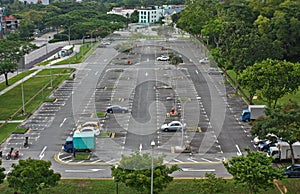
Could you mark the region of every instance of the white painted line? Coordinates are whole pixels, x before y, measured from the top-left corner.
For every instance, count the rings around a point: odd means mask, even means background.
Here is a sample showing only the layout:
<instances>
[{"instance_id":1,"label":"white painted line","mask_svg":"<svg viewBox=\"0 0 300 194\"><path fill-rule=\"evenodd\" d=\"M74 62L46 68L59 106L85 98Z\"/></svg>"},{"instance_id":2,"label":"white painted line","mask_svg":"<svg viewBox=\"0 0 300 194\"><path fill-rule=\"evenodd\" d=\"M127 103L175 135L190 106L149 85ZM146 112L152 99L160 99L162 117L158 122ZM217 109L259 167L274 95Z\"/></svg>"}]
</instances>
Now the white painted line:
<instances>
[{"instance_id":1,"label":"white painted line","mask_svg":"<svg viewBox=\"0 0 300 194\"><path fill-rule=\"evenodd\" d=\"M239 156L243 155L242 154L238 145L237 144L235 145L238 151L237 154Z\"/></svg>"},{"instance_id":2,"label":"white painted line","mask_svg":"<svg viewBox=\"0 0 300 194\"><path fill-rule=\"evenodd\" d=\"M207 162L213 162L209 160L204 158L201 158L201 160L203 160Z\"/></svg>"},{"instance_id":3,"label":"white painted line","mask_svg":"<svg viewBox=\"0 0 300 194\"><path fill-rule=\"evenodd\" d=\"M80 173L86 173L93 172L102 171L106 169L81 169L83 170L77 169L73 169L75 170L65 170L65 172L69 172Z\"/></svg>"},{"instance_id":4,"label":"white painted line","mask_svg":"<svg viewBox=\"0 0 300 194\"><path fill-rule=\"evenodd\" d=\"M95 75L99 74L98 73L98 72L99 71L95 72Z\"/></svg>"},{"instance_id":5,"label":"white painted line","mask_svg":"<svg viewBox=\"0 0 300 194\"><path fill-rule=\"evenodd\" d=\"M111 160L106 162L107 163L111 163L116 160L114 159Z\"/></svg>"},{"instance_id":6,"label":"white painted line","mask_svg":"<svg viewBox=\"0 0 300 194\"><path fill-rule=\"evenodd\" d=\"M44 156L45 151L47 148L47 146L44 146L44 147L40 154L39 155L40 161Z\"/></svg>"},{"instance_id":7,"label":"white painted line","mask_svg":"<svg viewBox=\"0 0 300 194\"><path fill-rule=\"evenodd\" d=\"M64 118L64 119L60 125L59 126L59 127L63 127L62 126L66 120L68 118Z\"/></svg>"},{"instance_id":8,"label":"white painted line","mask_svg":"<svg viewBox=\"0 0 300 194\"><path fill-rule=\"evenodd\" d=\"M180 163L184 163L183 162L175 158L173 160Z\"/></svg>"},{"instance_id":9,"label":"white painted line","mask_svg":"<svg viewBox=\"0 0 300 194\"><path fill-rule=\"evenodd\" d=\"M84 162L84 160L77 162L77 164L80 164Z\"/></svg>"},{"instance_id":10,"label":"white painted line","mask_svg":"<svg viewBox=\"0 0 300 194\"><path fill-rule=\"evenodd\" d=\"M182 168L182 171L189 172L215 172L215 169L196 169L186 168Z\"/></svg>"},{"instance_id":11,"label":"white painted line","mask_svg":"<svg viewBox=\"0 0 300 194\"><path fill-rule=\"evenodd\" d=\"M198 72L199 71L195 70L196 74L198 74Z\"/></svg>"},{"instance_id":12,"label":"white painted line","mask_svg":"<svg viewBox=\"0 0 300 194\"><path fill-rule=\"evenodd\" d=\"M102 161L100 159L92 162L90 163L96 163Z\"/></svg>"},{"instance_id":13,"label":"white painted line","mask_svg":"<svg viewBox=\"0 0 300 194\"><path fill-rule=\"evenodd\" d=\"M187 160L197 163L199 162L197 161L196 161L190 158L187 158Z\"/></svg>"},{"instance_id":14,"label":"white painted line","mask_svg":"<svg viewBox=\"0 0 300 194\"><path fill-rule=\"evenodd\" d=\"M216 158L215 159L219 161L223 161L225 159Z\"/></svg>"},{"instance_id":15,"label":"white painted line","mask_svg":"<svg viewBox=\"0 0 300 194\"><path fill-rule=\"evenodd\" d=\"M71 156L65 156L67 157L61 158L63 160L68 159L73 157Z\"/></svg>"}]
</instances>

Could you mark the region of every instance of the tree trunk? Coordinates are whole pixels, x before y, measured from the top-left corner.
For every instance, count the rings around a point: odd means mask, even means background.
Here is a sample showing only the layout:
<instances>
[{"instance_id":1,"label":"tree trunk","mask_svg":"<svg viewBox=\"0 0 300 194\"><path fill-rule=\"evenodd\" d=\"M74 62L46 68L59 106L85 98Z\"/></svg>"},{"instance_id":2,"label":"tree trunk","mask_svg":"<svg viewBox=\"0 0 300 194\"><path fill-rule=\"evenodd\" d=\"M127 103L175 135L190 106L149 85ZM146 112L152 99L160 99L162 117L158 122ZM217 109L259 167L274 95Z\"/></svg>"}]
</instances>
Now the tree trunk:
<instances>
[{"instance_id":1,"label":"tree trunk","mask_svg":"<svg viewBox=\"0 0 300 194\"><path fill-rule=\"evenodd\" d=\"M8 73L4 73L6 84L7 87L8 85Z\"/></svg>"},{"instance_id":2,"label":"tree trunk","mask_svg":"<svg viewBox=\"0 0 300 194\"><path fill-rule=\"evenodd\" d=\"M235 71L236 75L235 86L235 93L238 94L238 85L239 87L238 82L238 71Z\"/></svg>"},{"instance_id":3,"label":"tree trunk","mask_svg":"<svg viewBox=\"0 0 300 194\"><path fill-rule=\"evenodd\" d=\"M291 152L292 162L292 164L295 164L294 152L293 148L292 144L293 146L293 143L289 143L290 148Z\"/></svg>"}]
</instances>

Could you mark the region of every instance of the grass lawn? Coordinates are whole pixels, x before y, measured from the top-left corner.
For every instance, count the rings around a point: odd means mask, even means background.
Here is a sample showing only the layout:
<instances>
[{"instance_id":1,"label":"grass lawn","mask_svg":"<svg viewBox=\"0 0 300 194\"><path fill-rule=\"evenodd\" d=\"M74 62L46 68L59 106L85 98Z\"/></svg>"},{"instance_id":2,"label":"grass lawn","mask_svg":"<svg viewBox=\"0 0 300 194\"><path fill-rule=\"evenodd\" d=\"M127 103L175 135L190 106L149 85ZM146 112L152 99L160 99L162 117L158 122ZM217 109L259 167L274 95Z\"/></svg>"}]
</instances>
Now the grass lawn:
<instances>
[{"instance_id":1,"label":"grass lawn","mask_svg":"<svg viewBox=\"0 0 300 194\"><path fill-rule=\"evenodd\" d=\"M20 73L17 75L12 77L8 80L9 86L14 84L16 82L20 80L24 77L25 77L30 74L36 71L37 70L30 70L28 71L27 71ZM0 83L0 91L1 91L8 87L8 85L7 87L5 82L6 81ZM3 76L5 75L0 75Z\"/></svg>"},{"instance_id":2,"label":"grass lawn","mask_svg":"<svg viewBox=\"0 0 300 194\"><path fill-rule=\"evenodd\" d=\"M2 127L0 129L0 143L4 141L12 132L15 132L17 128L16 127L21 123L8 123L6 124Z\"/></svg>"},{"instance_id":3,"label":"grass lawn","mask_svg":"<svg viewBox=\"0 0 300 194\"><path fill-rule=\"evenodd\" d=\"M34 77L24 82L24 101L26 102L30 99L35 95L38 94L29 104L25 106L25 113L32 113L40 104L52 91L52 89L49 89L50 83L50 70L48 69L43 70ZM22 96L21 85L18 85L13 89L0 96L0 120L6 120L19 109L22 107ZM53 88L57 87L62 81L69 77L69 74L75 70L73 69L61 69L63 68L54 69L53 67L52 72ZM47 87L42 91L41 89L45 86Z\"/></svg>"},{"instance_id":4,"label":"grass lawn","mask_svg":"<svg viewBox=\"0 0 300 194\"><path fill-rule=\"evenodd\" d=\"M92 47L90 47L90 43L86 43L80 47L80 49L79 53L78 53L71 57L64 60L58 62L53 65L56 66L54 65L70 64L68 63L72 64L81 63L88 55L89 57L90 52L94 51L95 47L93 46L97 44L98 43L92 43Z\"/></svg>"},{"instance_id":5,"label":"grass lawn","mask_svg":"<svg viewBox=\"0 0 300 194\"><path fill-rule=\"evenodd\" d=\"M45 189L39 193L44 194L53 194L51 193L60 194L70 193L75 194L88 194L92 193L111 194L116 194L116 183L112 180L89 180L87 179L83 180L79 180L65 179L60 181L60 183L56 187ZM175 180L171 183L168 186L161 194L175 194L179 193L184 194L199 194L204 189L199 186L200 180L191 179L193 180ZM226 184L224 184L224 188L218 193L223 194L247 194L249 193L243 185L235 185L233 180L226 180ZM289 193L294 194L299 193L300 187L300 179L286 179L282 181L287 187ZM132 189L126 186L122 183L118 183L118 189L119 193L126 194L140 194ZM0 189L3 194L14 193L11 189L7 187L7 183L5 183L0 185ZM262 194L281 194L275 187L266 191L262 191L258 193Z\"/></svg>"}]
</instances>

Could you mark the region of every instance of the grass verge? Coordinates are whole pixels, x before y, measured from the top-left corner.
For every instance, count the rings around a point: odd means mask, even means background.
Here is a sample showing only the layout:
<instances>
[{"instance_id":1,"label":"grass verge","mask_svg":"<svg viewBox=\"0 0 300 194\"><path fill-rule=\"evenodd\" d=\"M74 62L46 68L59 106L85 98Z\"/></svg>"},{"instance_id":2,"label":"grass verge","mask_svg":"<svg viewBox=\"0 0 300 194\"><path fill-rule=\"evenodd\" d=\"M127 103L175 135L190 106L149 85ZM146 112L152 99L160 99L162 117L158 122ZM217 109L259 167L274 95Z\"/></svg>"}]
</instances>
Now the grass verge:
<instances>
[{"instance_id":1,"label":"grass verge","mask_svg":"<svg viewBox=\"0 0 300 194\"><path fill-rule=\"evenodd\" d=\"M56 87L64 80L69 77L70 73L74 71L74 69L67 69L59 68L57 69L47 69L43 70L35 76L24 82L23 86L24 90L24 101L26 102L30 100L34 95L35 97L29 104L25 106L25 113L32 114L35 109L43 102L52 91ZM13 89L0 96L0 120L6 120L19 109L22 107L22 93L21 86L19 85ZM44 86L50 86L50 71L52 71L52 82L53 88L46 88L41 91ZM15 116L19 116L18 114Z\"/></svg>"},{"instance_id":2,"label":"grass verge","mask_svg":"<svg viewBox=\"0 0 300 194\"><path fill-rule=\"evenodd\" d=\"M11 133L16 132L21 132L25 130L26 129L22 128L18 129L17 126L21 123L9 123L5 124L2 128L1 126L0 132L1 130L0 137L0 143L4 141Z\"/></svg>"},{"instance_id":3,"label":"grass verge","mask_svg":"<svg viewBox=\"0 0 300 194\"><path fill-rule=\"evenodd\" d=\"M12 77L8 80L9 86L6 86L6 85L5 81L0 83L0 91L1 91L20 80L24 77L25 77L32 73L36 71L37 70L30 70L28 71L27 71L20 73L17 75Z\"/></svg>"},{"instance_id":4,"label":"grass verge","mask_svg":"<svg viewBox=\"0 0 300 194\"><path fill-rule=\"evenodd\" d=\"M60 194L70 193L75 194L86 194L95 193L112 194L116 193L116 185L115 181L111 180L105 180L75 179L77 180L69 179L62 179L56 187L44 189L39 193L44 194L53 194L51 193ZM208 189L200 186L201 179L181 180L177 179L170 183L167 187L161 194L173 194L177 193L186 194L194 194L205 193ZM233 180L227 180L223 187L218 193L221 194L245 194L249 193L244 185L236 185ZM286 179L281 182L287 187L289 193L299 193L300 187L300 183L299 179ZM118 189L119 193L126 194L139 194L138 192L130 188L125 186L125 184L118 182ZM13 193L12 189L8 187L7 182L0 185L0 189L3 194ZM262 191L258 194L281 194L275 187L266 191Z\"/></svg>"}]
</instances>

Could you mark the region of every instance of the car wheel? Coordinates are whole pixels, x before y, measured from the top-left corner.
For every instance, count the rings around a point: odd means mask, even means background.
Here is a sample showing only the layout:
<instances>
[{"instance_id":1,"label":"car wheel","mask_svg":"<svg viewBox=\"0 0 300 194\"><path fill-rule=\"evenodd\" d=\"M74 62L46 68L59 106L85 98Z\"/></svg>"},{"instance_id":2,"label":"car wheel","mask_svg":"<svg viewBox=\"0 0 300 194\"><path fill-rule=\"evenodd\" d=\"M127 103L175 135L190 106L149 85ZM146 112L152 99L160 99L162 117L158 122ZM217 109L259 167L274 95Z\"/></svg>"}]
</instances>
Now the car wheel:
<instances>
[{"instance_id":1,"label":"car wheel","mask_svg":"<svg viewBox=\"0 0 300 194\"><path fill-rule=\"evenodd\" d=\"M167 128L163 131L168 132L169 129Z\"/></svg>"},{"instance_id":2,"label":"car wheel","mask_svg":"<svg viewBox=\"0 0 300 194\"><path fill-rule=\"evenodd\" d=\"M109 113L113 113L113 111L111 110L109 110Z\"/></svg>"},{"instance_id":3,"label":"car wheel","mask_svg":"<svg viewBox=\"0 0 300 194\"><path fill-rule=\"evenodd\" d=\"M123 109L122 111L123 115L125 112Z\"/></svg>"}]
</instances>

